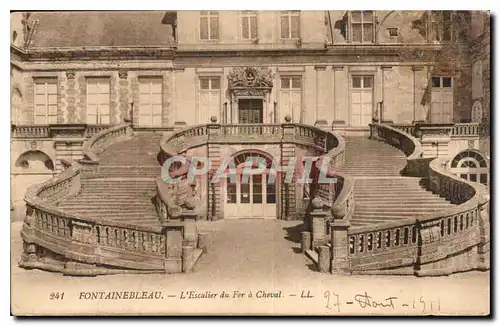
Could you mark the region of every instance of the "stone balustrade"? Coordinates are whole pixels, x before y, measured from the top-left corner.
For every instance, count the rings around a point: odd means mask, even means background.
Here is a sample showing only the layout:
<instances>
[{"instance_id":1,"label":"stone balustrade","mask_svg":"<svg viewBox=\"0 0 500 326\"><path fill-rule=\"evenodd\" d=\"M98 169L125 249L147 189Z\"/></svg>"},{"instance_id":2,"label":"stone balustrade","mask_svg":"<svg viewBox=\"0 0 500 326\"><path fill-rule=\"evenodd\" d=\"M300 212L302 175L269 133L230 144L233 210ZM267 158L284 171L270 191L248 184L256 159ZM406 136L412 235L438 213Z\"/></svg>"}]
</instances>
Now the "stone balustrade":
<instances>
[{"instance_id":1,"label":"stone balustrade","mask_svg":"<svg viewBox=\"0 0 500 326\"><path fill-rule=\"evenodd\" d=\"M72 163L64 172L41 184L29 188L25 196L27 212L21 234L24 242L24 252L19 265L28 268L39 268L74 275L91 275L136 272L175 272L190 271L203 250L197 248L197 234L195 229L186 227L185 223L173 221L166 226L150 227L129 224L121 221L104 221L89 217L76 216L58 208L55 204L77 194L81 187L80 178L87 173L86 166L98 166L97 154L115 142L131 136L130 126L122 125L101 131L91 138L84 149L85 159ZM115 266L112 270L104 266ZM185 241L187 235L191 241Z\"/></svg>"},{"instance_id":2,"label":"stone balustrade","mask_svg":"<svg viewBox=\"0 0 500 326\"><path fill-rule=\"evenodd\" d=\"M48 125L12 125L11 130L11 134L12 138L46 138L50 137L50 126Z\"/></svg>"},{"instance_id":3,"label":"stone balustrade","mask_svg":"<svg viewBox=\"0 0 500 326\"><path fill-rule=\"evenodd\" d=\"M429 177L429 190L457 204L457 206L425 216L417 216L407 219L358 227L349 227L348 234L349 271L353 273L370 274L414 274L419 276L438 275L445 275L455 272L476 269L484 270L489 268L489 195L485 186L456 177L446 169L445 160L436 157L426 164L419 164L419 175L422 169L428 170L423 174ZM375 123L372 127L372 137L382 139L404 151L408 155L407 160L418 160L419 144L415 138L392 127Z\"/></svg>"}]
</instances>

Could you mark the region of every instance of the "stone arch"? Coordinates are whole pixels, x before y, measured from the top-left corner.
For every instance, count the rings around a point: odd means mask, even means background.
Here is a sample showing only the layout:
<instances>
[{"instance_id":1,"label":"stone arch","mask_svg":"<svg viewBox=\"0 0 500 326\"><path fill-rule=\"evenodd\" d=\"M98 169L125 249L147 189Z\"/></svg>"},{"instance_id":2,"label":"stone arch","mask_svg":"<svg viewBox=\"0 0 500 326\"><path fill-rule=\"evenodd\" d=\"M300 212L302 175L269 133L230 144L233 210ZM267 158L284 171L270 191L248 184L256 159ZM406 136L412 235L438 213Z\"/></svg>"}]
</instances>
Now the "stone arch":
<instances>
[{"instance_id":1,"label":"stone arch","mask_svg":"<svg viewBox=\"0 0 500 326\"><path fill-rule=\"evenodd\" d=\"M14 169L19 171L23 171L33 173L33 172L40 173L53 173L55 169L54 163L52 159L45 153L41 151L37 150L31 150L25 152L18 157L14 165Z\"/></svg>"},{"instance_id":2,"label":"stone arch","mask_svg":"<svg viewBox=\"0 0 500 326\"><path fill-rule=\"evenodd\" d=\"M489 184L489 160L484 154L477 150L473 149L467 149L455 155L451 161L449 165L451 172L457 176L470 181L475 182L479 182L486 185Z\"/></svg>"}]
</instances>

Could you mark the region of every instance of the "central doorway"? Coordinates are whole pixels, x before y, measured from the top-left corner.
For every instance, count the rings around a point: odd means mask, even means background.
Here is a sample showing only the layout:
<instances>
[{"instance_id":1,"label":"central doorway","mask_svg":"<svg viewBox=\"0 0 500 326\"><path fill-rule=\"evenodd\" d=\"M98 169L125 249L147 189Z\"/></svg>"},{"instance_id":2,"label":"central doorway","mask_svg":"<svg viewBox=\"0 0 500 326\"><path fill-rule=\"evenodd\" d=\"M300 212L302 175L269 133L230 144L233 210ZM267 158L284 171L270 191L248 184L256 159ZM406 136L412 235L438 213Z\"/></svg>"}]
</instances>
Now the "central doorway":
<instances>
[{"instance_id":1,"label":"central doorway","mask_svg":"<svg viewBox=\"0 0 500 326\"><path fill-rule=\"evenodd\" d=\"M235 157L236 174L231 178L225 178L223 199L224 197L224 214L226 219L254 218L261 219L277 219L277 200L276 195L277 191L276 182L277 178L275 176L271 179L269 175L269 168L272 162L267 159L262 160L263 156L255 153L243 153ZM247 162L252 162L251 167L246 169L248 173L244 173Z\"/></svg>"},{"instance_id":2,"label":"central doorway","mask_svg":"<svg viewBox=\"0 0 500 326\"><path fill-rule=\"evenodd\" d=\"M263 123L263 99L238 99L238 123L243 124Z\"/></svg>"}]
</instances>

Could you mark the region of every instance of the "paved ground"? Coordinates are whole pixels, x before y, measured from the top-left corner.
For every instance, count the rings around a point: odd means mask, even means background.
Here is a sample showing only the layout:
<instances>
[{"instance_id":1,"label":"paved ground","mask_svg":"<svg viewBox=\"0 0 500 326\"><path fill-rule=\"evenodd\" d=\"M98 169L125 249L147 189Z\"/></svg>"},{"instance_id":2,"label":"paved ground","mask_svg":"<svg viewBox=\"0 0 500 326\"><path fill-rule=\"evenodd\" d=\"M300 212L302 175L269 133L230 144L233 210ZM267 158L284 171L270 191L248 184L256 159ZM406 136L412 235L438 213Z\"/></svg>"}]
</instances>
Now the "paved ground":
<instances>
[{"instance_id":1,"label":"paved ground","mask_svg":"<svg viewBox=\"0 0 500 326\"><path fill-rule=\"evenodd\" d=\"M17 265L22 249L19 233L21 222L12 223L12 253L11 257L12 309L13 313L34 314L42 312L50 314L100 314L109 313L132 314L194 314L221 313L240 314L252 312L261 314L476 314L489 312L489 273L473 272L435 278L423 278L395 276L339 276L318 273L312 267L310 261L298 252L300 246L298 222L290 222L267 220L240 220L201 223L199 229L211 233L211 245L207 254L201 258L193 274L119 275L91 277L72 277L36 270L22 270ZM158 300L86 300L79 297L90 291L161 291L162 298ZM386 298L393 297L394 307L364 306L355 300L356 295L366 293L371 297L371 301L386 302ZM189 290L200 294L209 291L218 296L214 299L181 299ZM49 295L54 292L64 292L64 299L51 300ZM264 293L277 293L280 298L261 298ZM230 295L227 299L220 298L222 290ZM232 298L235 290L242 294L239 298ZM338 294L340 306L335 305Z\"/></svg>"}]
</instances>

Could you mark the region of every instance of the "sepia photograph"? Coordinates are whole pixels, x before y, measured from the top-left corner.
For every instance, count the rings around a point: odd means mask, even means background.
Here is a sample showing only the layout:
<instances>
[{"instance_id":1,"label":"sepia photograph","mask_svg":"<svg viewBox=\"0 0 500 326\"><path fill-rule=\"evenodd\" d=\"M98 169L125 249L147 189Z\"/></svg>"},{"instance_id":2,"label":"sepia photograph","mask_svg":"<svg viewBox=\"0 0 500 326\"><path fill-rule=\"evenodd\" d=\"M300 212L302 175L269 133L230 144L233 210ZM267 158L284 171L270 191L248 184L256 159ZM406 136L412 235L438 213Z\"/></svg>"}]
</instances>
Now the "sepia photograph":
<instances>
[{"instance_id":1,"label":"sepia photograph","mask_svg":"<svg viewBox=\"0 0 500 326\"><path fill-rule=\"evenodd\" d=\"M491 100L491 12L481 10L187 10L115 11L10 11L10 312L14 316L489 316L491 312L490 276Z\"/></svg>"}]
</instances>

